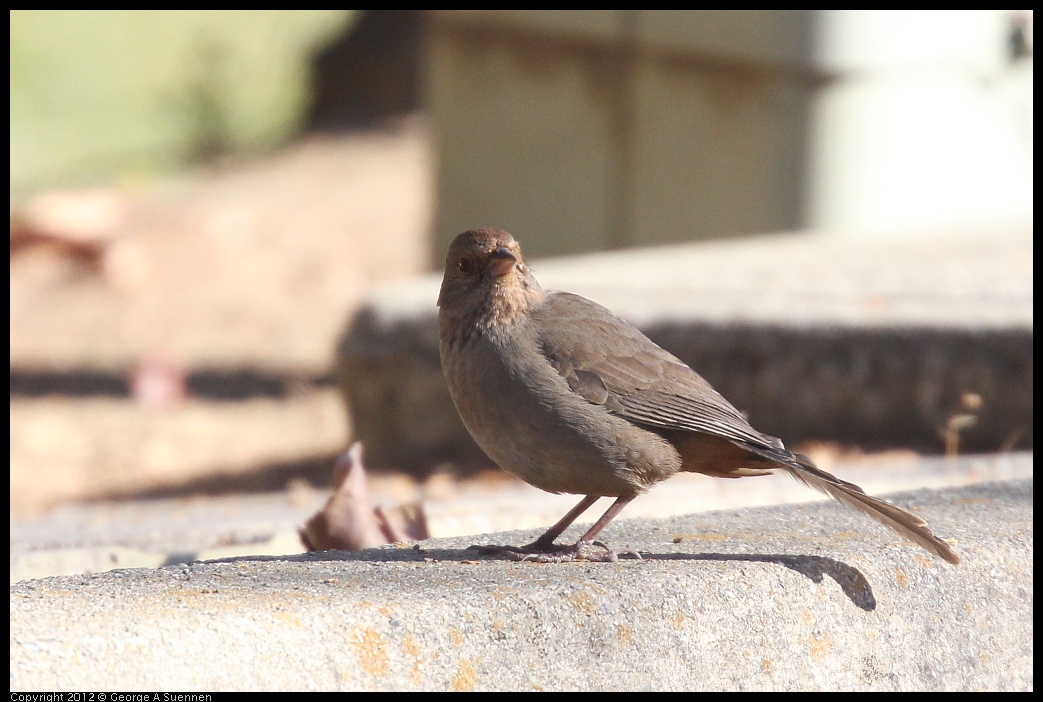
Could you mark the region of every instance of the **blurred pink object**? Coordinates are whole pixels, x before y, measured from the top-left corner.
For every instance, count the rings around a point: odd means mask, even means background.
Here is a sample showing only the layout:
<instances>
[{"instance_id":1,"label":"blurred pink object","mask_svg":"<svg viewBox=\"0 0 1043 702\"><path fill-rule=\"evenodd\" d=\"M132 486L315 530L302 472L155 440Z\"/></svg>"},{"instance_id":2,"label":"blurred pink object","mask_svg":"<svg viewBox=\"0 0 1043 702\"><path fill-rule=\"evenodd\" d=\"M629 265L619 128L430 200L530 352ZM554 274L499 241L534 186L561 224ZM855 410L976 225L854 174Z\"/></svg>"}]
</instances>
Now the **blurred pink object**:
<instances>
[{"instance_id":1,"label":"blurred pink object","mask_svg":"<svg viewBox=\"0 0 1043 702\"><path fill-rule=\"evenodd\" d=\"M142 357L131 372L129 380L132 396L138 403L151 408L167 408L183 402L188 397L186 372L182 367L161 351L152 351Z\"/></svg>"}]
</instances>

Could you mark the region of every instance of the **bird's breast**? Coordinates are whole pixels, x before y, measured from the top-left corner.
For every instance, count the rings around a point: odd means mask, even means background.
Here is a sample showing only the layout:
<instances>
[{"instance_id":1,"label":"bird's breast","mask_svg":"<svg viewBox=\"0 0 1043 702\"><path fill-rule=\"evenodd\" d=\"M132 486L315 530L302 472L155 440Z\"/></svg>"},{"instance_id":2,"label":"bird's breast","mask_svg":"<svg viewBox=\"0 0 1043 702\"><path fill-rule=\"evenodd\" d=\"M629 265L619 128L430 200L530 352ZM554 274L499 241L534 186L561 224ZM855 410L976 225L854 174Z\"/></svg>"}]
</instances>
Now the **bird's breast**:
<instances>
[{"instance_id":1,"label":"bird's breast","mask_svg":"<svg viewBox=\"0 0 1043 702\"><path fill-rule=\"evenodd\" d=\"M467 429L486 454L501 467L533 485L547 491L614 496L637 493L680 469L680 459L673 447L657 435L640 428L577 395L541 353L535 340L522 329L498 339L495 334L482 334L457 343L442 338L442 364L450 394Z\"/></svg>"}]
</instances>

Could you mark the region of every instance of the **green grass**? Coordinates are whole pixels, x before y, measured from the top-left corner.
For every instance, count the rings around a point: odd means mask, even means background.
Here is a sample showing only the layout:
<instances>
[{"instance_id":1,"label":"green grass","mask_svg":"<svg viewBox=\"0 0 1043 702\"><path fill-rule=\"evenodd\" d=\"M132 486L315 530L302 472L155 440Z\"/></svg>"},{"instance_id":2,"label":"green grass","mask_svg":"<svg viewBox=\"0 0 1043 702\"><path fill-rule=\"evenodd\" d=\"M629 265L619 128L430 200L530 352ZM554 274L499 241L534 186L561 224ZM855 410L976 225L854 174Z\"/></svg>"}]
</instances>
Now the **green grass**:
<instances>
[{"instance_id":1,"label":"green grass","mask_svg":"<svg viewBox=\"0 0 1043 702\"><path fill-rule=\"evenodd\" d=\"M309 55L342 31L352 18L352 11L51 11L11 10L11 192L48 187L148 177L196 163L214 155L255 151L276 146L295 134L307 100Z\"/></svg>"}]
</instances>

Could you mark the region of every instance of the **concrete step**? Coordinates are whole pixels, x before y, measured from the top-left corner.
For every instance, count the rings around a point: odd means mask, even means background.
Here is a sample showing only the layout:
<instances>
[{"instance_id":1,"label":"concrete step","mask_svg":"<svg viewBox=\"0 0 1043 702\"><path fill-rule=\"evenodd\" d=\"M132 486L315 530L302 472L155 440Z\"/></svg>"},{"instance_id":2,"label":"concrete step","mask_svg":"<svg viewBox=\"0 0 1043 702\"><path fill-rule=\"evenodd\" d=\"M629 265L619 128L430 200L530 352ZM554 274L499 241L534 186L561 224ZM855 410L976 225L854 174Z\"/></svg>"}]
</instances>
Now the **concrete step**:
<instances>
[{"instance_id":1,"label":"concrete step","mask_svg":"<svg viewBox=\"0 0 1043 702\"><path fill-rule=\"evenodd\" d=\"M10 588L11 689L212 691L219 690L1030 690L1033 678L1033 490L1031 479L891 495L887 498L926 517L937 534L952 540L963 561L954 567L931 557L860 515L831 502L714 512L657 520L636 519L614 523L604 533L610 544L639 551L644 559L604 563L541 564L478 560L467 548L476 538L441 539L356 552L324 552L293 556L258 556L23 581ZM539 531L500 533L479 540L488 543L524 543Z\"/></svg>"},{"instance_id":2,"label":"concrete step","mask_svg":"<svg viewBox=\"0 0 1043 702\"><path fill-rule=\"evenodd\" d=\"M835 441L870 448L904 447L938 454L947 448L981 453L1032 447L1033 304L1032 237L1029 231L997 231L973 234L882 240L792 234L597 254L534 262L531 267L545 288L577 292L614 310L701 373L760 429L793 445L809 439ZM461 425L444 385L439 364L436 301L439 273L377 290L350 323L340 342L336 364L336 381L350 408L355 437L365 442L369 463L411 469L446 461L459 465L488 465ZM524 232L514 232L524 248Z\"/></svg>"}]
</instances>

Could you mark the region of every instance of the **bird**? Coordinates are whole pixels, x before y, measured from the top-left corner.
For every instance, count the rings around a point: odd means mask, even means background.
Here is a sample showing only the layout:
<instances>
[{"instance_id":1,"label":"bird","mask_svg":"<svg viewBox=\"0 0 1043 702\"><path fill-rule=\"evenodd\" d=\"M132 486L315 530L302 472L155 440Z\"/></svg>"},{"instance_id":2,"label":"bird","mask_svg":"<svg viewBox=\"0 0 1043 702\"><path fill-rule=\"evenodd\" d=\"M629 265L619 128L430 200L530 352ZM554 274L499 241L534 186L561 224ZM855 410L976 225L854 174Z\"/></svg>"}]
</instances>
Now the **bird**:
<instances>
[{"instance_id":1,"label":"bird","mask_svg":"<svg viewBox=\"0 0 1043 702\"><path fill-rule=\"evenodd\" d=\"M921 517L863 492L862 488L818 468L807 456L789 451L780 439L760 432L698 373L610 310L577 294L542 289L522 255L520 246L509 232L482 227L458 234L449 247L438 297L441 366L453 402L470 435L495 464L546 492L584 495L581 501L535 541L522 547L493 545L476 547L485 555L547 563L571 561L614 561L632 551L616 551L596 537L634 499L654 485L682 471L722 478L744 478L781 472L873 518L943 560L956 565L960 559L948 543L935 536ZM606 511L574 544L559 544L554 541L600 497L616 498Z\"/></svg>"}]
</instances>

